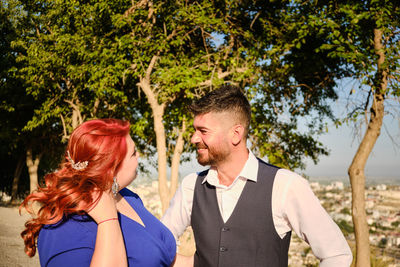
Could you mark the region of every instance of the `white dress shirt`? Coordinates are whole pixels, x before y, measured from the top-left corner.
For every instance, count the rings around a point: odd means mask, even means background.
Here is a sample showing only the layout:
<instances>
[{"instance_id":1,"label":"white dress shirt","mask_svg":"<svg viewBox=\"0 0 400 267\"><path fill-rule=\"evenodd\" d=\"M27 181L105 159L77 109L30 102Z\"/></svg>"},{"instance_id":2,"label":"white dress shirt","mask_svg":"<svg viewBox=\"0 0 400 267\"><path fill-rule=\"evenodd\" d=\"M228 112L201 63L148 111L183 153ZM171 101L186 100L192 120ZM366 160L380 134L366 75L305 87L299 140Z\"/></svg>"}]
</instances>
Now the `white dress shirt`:
<instances>
[{"instance_id":1,"label":"white dress shirt","mask_svg":"<svg viewBox=\"0 0 400 267\"><path fill-rule=\"evenodd\" d=\"M321 262L320 266L325 267L350 266L352 259L352 253L340 229L321 205L319 201L310 188L307 180L295 173L285 169L279 169L275 177L272 193L272 212L275 229L282 239L291 230L295 231L297 235L309 244L314 254ZM257 182L258 166L258 160L251 151L247 160L241 172L231 185L227 186L219 184L218 175L215 169L211 168L203 181L208 183L216 187L217 200L221 215L225 223L232 213L242 192L247 180L251 180ZM168 209L161 220L171 231L177 240L187 227L191 225L191 215L195 183L198 176L198 173L192 173L184 178L174 197L171 201Z\"/></svg>"}]
</instances>

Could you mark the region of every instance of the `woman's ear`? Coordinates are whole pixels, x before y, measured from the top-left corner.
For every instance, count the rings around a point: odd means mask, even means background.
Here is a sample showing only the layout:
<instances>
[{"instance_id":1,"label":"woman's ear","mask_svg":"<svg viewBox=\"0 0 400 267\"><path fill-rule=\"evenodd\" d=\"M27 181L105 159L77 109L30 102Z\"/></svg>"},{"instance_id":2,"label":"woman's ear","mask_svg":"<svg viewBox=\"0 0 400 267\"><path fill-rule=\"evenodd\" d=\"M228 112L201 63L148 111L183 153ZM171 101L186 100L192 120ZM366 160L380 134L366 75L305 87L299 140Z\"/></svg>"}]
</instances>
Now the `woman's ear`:
<instances>
[{"instance_id":1,"label":"woman's ear","mask_svg":"<svg viewBox=\"0 0 400 267\"><path fill-rule=\"evenodd\" d=\"M232 134L232 143L235 147L236 146L242 141L244 133L244 127L242 125L238 124L236 125L235 125L231 128Z\"/></svg>"}]
</instances>

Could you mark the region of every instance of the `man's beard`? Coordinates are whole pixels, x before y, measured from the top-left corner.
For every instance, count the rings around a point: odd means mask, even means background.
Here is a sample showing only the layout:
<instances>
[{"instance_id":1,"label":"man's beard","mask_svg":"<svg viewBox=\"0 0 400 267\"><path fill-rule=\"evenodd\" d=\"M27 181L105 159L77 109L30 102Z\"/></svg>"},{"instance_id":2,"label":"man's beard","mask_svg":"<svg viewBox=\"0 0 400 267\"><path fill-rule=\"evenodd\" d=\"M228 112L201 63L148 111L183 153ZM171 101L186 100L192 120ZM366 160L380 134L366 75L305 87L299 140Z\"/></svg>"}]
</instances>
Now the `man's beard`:
<instances>
[{"instance_id":1,"label":"man's beard","mask_svg":"<svg viewBox=\"0 0 400 267\"><path fill-rule=\"evenodd\" d=\"M197 145L197 148L206 149L208 153L204 153L204 154L197 153L197 159L199 164L203 166L209 165L211 166L215 165L220 162L224 161L228 156L230 152L221 145L217 147L208 147L203 144L199 144L201 145Z\"/></svg>"}]
</instances>

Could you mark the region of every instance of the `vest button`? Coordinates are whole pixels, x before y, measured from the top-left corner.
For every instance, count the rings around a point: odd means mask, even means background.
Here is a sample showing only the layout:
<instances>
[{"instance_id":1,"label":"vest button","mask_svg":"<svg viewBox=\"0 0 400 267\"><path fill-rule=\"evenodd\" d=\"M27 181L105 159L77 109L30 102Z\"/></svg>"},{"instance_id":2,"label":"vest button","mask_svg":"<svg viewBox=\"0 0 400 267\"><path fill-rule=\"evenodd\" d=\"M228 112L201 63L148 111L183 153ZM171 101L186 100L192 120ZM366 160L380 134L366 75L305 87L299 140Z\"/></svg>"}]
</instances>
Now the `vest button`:
<instances>
[{"instance_id":1,"label":"vest button","mask_svg":"<svg viewBox=\"0 0 400 267\"><path fill-rule=\"evenodd\" d=\"M231 230L227 227L223 227L222 230L222 232L225 232Z\"/></svg>"},{"instance_id":2,"label":"vest button","mask_svg":"<svg viewBox=\"0 0 400 267\"><path fill-rule=\"evenodd\" d=\"M225 247L221 246L220 248L220 252L226 252L228 249Z\"/></svg>"}]
</instances>

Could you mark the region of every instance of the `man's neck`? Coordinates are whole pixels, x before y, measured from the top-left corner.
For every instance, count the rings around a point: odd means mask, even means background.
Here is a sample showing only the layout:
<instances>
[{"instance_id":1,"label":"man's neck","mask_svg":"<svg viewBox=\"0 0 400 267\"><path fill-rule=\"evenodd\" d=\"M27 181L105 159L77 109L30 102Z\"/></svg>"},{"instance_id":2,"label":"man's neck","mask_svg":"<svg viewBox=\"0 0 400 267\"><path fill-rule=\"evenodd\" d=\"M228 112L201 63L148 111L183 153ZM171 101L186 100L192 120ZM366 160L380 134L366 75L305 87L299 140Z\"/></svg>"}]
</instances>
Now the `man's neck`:
<instances>
[{"instance_id":1,"label":"man's neck","mask_svg":"<svg viewBox=\"0 0 400 267\"><path fill-rule=\"evenodd\" d=\"M217 169L219 182L222 185L228 186L231 185L242 170L248 158L249 154L249 153L247 149L239 153L232 153L231 157L225 161L220 163L216 166L214 167Z\"/></svg>"}]
</instances>

